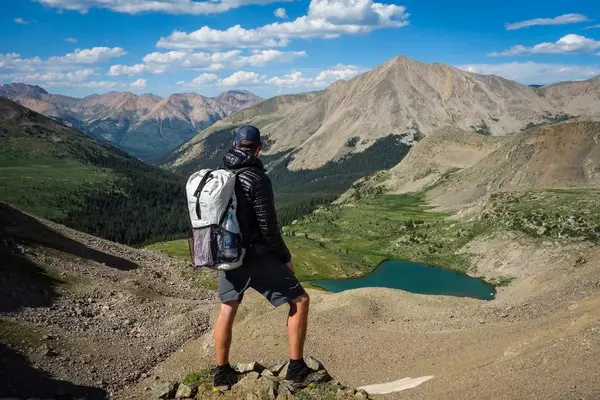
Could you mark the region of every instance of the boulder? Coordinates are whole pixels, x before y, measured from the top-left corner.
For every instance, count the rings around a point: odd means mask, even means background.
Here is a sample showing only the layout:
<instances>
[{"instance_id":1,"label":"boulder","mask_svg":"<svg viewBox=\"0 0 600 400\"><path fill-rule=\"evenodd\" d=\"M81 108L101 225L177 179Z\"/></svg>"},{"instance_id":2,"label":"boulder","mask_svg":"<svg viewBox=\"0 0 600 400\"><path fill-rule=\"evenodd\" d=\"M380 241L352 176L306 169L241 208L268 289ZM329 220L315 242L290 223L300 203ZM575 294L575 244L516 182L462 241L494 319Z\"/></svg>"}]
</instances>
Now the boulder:
<instances>
[{"instance_id":1,"label":"boulder","mask_svg":"<svg viewBox=\"0 0 600 400\"><path fill-rule=\"evenodd\" d=\"M172 399L175 394L178 384L174 382L165 382L157 387L154 393L156 399Z\"/></svg>"},{"instance_id":2,"label":"boulder","mask_svg":"<svg viewBox=\"0 0 600 400\"><path fill-rule=\"evenodd\" d=\"M175 396L176 400L177 399L189 398L195 396L197 389L194 385L190 386L184 384L180 384L177 389Z\"/></svg>"},{"instance_id":3,"label":"boulder","mask_svg":"<svg viewBox=\"0 0 600 400\"><path fill-rule=\"evenodd\" d=\"M260 372L265 369L263 366L256 362L252 362L250 363L237 363L233 368L236 372L241 373L245 373L253 371Z\"/></svg>"}]
</instances>

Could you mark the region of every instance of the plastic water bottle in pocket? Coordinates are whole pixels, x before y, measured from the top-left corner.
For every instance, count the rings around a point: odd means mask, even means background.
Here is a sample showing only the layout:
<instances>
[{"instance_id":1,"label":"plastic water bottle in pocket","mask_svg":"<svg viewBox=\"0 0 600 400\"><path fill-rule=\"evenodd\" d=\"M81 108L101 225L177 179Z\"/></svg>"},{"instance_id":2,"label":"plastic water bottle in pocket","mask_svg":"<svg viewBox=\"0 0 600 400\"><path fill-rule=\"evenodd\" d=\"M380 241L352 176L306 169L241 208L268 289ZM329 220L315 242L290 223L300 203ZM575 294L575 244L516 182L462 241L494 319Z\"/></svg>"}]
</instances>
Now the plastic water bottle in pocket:
<instances>
[{"instance_id":1,"label":"plastic water bottle in pocket","mask_svg":"<svg viewBox=\"0 0 600 400\"><path fill-rule=\"evenodd\" d=\"M223 233L221 240L222 242L221 251L224 257L228 259L232 259L237 258L238 254L237 231L237 227L233 219L233 216L230 212L224 225L224 229L227 231Z\"/></svg>"}]
</instances>

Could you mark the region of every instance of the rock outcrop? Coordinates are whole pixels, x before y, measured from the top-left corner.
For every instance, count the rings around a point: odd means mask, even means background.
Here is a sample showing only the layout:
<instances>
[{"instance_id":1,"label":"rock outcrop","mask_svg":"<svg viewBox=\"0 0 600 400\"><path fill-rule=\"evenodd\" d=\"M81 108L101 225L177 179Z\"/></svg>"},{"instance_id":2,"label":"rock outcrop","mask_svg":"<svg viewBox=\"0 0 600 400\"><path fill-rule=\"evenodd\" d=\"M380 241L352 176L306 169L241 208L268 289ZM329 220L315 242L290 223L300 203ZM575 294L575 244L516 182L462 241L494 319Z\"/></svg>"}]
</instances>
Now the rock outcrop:
<instances>
[{"instance_id":1,"label":"rock outcrop","mask_svg":"<svg viewBox=\"0 0 600 400\"><path fill-rule=\"evenodd\" d=\"M311 374L311 383L302 388L295 387L284 379L287 371L287 364L282 363L268 367L263 366L257 362L236 364L234 368L238 373L238 382L231 387L213 387L212 382L212 370L206 370L188 375L183 382L162 382L155 387L153 399L176 399L237 400L241 399L252 400L292 400L296 399L327 400L365 400L370 398L367 392L343 386L340 382L334 380L322 364L318 361L311 357L306 357L307 366L313 370Z\"/></svg>"}]
</instances>

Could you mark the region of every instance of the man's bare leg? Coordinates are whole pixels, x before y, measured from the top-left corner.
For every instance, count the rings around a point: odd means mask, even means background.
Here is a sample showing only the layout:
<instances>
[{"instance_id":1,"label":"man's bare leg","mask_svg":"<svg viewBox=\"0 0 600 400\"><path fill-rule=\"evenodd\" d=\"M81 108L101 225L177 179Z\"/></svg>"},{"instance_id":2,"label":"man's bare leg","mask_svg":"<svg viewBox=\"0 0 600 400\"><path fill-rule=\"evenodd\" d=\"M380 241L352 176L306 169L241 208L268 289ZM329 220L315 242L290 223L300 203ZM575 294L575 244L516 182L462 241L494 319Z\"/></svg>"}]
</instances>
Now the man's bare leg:
<instances>
[{"instance_id":1,"label":"man's bare leg","mask_svg":"<svg viewBox=\"0 0 600 400\"><path fill-rule=\"evenodd\" d=\"M295 299L290 302L290 308L287 325L287 331L289 342L289 354L291 360L299 360L303 358L304 352L304 347L306 336L308 321L308 316L310 299L307 293Z\"/></svg>"},{"instance_id":2,"label":"man's bare leg","mask_svg":"<svg viewBox=\"0 0 600 400\"><path fill-rule=\"evenodd\" d=\"M220 312L214 327L214 336L217 366L223 366L229 364L229 353L232 340L232 330L236 314L240 303L236 301L221 304Z\"/></svg>"}]
</instances>

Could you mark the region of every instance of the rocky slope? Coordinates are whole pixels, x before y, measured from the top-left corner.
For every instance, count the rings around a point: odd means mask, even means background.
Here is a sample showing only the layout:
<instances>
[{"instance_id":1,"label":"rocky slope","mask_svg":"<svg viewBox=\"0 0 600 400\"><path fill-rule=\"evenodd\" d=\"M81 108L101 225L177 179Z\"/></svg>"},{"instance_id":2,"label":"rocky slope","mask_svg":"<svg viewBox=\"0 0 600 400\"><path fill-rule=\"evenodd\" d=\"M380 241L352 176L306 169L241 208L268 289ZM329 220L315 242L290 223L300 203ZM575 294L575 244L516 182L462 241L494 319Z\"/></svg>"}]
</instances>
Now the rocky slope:
<instances>
[{"instance_id":1,"label":"rocky slope","mask_svg":"<svg viewBox=\"0 0 600 400\"><path fill-rule=\"evenodd\" d=\"M457 208L475 204L490 194L497 192L506 192L536 189L567 188L600 188L600 122L578 121L538 127L510 137L496 150L468 168L453 175L445 182L430 192L429 197L440 206Z\"/></svg>"},{"instance_id":2,"label":"rocky slope","mask_svg":"<svg viewBox=\"0 0 600 400\"><path fill-rule=\"evenodd\" d=\"M86 398L100 400L150 374L154 365L168 356L187 341L198 337L208 330L210 304L215 298L213 292L203 288L195 281L201 276L189 272L186 263L155 253L131 248L90 236L50 222L32 217L0 202L0 295L0 397Z\"/></svg>"},{"instance_id":3,"label":"rocky slope","mask_svg":"<svg viewBox=\"0 0 600 400\"><path fill-rule=\"evenodd\" d=\"M534 88L495 76L473 74L440 63L427 64L399 56L349 81L338 81L324 91L301 96L270 99L271 104L281 107L276 118L259 118L264 114L270 115L269 111L261 110L263 104L233 115L221 121L217 127L221 130L249 122L257 124L269 139L269 154L295 150L294 159L288 167L293 170L317 168L332 160L338 160L349 152L360 152L372 145L376 139L395 133L419 132L425 136L448 125L472 132L496 135L516 133L530 124L552 120L567 113L600 117L600 104L592 100L598 80L571 83L545 88ZM170 158L171 165L176 167L189 162L203 154L203 144L215 130L215 126L188 142ZM354 136L360 139L357 146L350 148L346 145Z\"/></svg>"},{"instance_id":4,"label":"rocky slope","mask_svg":"<svg viewBox=\"0 0 600 400\"><path fill-rule=\"evenodd\" d=\"M416 144L405 158L395 167L358 181L338 201L342 203L361 197L384 193L405 193L428 189L428 198L441 208L458 209L484 202L488 196L497 192L507 192L537 189L568 188L600 188L600 123L583 119L575 120L531 128L519 134L502 137L488 137L449 128L439 131Z\"/></svg>"},{"instance_id":5,"label":"rocky slope","mask_svg":"<svg viewBox=\"0 0 600 400\"><path fill-rule=\"evenodd\" d=\"M453 127L448 127L436 131L414 145L407 155L401 162L391 169L379 172L374 175L362 179L353 184L352 188L341 196L338 202L343 203L376 193L402 193L417 192L429 186L448 178L454 172L469 167L478 162L496 149L507 140L507 137L485 136Z\"/></svg>"},{"instance_id":6,"label":"rocky slope","mask_svg":"<svg viewBox=\"0 0 600 400\"><path fill-rule=\"evenodd\" d=\"M151 94L138 95L128 92L110 92L103 95L92 95L81 99L51 94L39 87L18 83L0 85L0 96L9 98L35 111L57 119L89 134L93 137L107 141L141 158L156 158L165 155L195 135L199 131L236 111L259 103L263 99L246 91L228 91L212 99L195 93L174 94L164 99Z\"/></svg>"}]
</instances>

